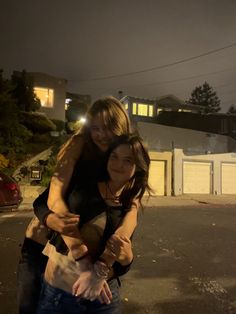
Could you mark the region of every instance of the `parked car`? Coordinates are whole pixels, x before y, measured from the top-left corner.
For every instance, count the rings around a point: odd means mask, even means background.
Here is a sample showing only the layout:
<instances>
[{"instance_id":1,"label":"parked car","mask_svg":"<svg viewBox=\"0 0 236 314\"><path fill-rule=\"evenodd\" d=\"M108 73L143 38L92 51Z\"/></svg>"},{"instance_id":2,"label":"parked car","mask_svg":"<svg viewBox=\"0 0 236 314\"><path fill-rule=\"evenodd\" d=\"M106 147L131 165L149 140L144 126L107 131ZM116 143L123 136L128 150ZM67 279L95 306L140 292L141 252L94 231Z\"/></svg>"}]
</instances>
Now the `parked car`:
<instances>
[{"instance_id":1,"label":"parked car","mask_svg":"<svg viewBox=\"0 0 236 314\"><path fill-rule=\"evenodd\" d=\"M7 207L17 208L20 204L22 200L22 197L20 189L18 183L11 177L5 174L1 171L0 172L0 208Z\"/></svg>"}]
</instances>

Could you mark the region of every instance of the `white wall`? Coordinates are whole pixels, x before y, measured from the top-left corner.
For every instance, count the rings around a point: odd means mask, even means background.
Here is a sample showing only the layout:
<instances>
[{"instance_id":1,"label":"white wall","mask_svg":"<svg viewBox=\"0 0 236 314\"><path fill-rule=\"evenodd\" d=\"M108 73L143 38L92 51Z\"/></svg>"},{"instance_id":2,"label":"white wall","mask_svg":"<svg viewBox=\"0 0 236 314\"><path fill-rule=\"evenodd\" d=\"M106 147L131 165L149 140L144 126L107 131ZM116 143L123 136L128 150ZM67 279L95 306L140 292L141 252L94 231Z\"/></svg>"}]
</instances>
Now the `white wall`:
<instances>
[{"instance_id":1,"label":"white wall","mask_svg":"<svg viewBox=\"0 0 236 314\"><path fill-rule=\"evenodd\" d=\"M149 149L156 151L170 151L175 148L179 148L183 149L185 153L192 154L218 153L224 153L229 151L229 141L230 143L230 151L236 151L236 141L230 139L226 136L187 129L166 126L147 122L138 122L137 127L141 135L148 144Z\"/></svg>"}]
</instances>

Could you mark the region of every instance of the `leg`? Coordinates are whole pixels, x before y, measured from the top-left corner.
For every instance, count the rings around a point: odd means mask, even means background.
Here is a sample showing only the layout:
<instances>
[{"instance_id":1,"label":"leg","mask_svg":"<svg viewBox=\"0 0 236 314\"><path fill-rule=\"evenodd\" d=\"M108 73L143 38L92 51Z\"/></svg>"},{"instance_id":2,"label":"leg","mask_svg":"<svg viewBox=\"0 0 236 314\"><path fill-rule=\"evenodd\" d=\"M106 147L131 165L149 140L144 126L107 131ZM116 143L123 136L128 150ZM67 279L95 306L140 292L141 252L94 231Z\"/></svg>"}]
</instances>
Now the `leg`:
<instances>
[{"instance_id":1,"label":"leg","mask_svg":"<svg viewBox=\"0 0 236 314\"><path fill-rule=\"evenodd\" d=\"M52 286L45 281L43 283L37 310L35 313L40 314L80 314L91 313L87 311L87 304L89 301L81 299L75 297L71 294L60 289Z\"/></svg>"},{"instance_id":2,"label":"leg","mask_svg":"<svg viewBox=\"0 0 236 314\"><path fill-rule=\"evenodd\" d=\"M17 291L18 313L21 314L35 314L41 289L41 285L42 275L45 269L47 258L42 253L43 246L32 240L27 238L25 238L22 248L21 257L18 265L17 280Z\"/></svg>"}]
</instances>

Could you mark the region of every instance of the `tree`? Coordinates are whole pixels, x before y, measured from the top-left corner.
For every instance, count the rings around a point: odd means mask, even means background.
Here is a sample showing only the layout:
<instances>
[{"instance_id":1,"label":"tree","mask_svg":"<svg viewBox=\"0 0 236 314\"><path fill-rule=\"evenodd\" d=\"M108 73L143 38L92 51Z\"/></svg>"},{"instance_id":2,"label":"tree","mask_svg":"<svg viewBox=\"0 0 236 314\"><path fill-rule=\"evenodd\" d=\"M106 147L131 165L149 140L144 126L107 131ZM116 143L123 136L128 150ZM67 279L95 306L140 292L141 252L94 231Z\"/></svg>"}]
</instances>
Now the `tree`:
<instances>
[{"instance_id":1,"label":"tree","mask_svg":"<svg viewBox=\"0 0 236 314\"><path fill-rule=\"evenodd\" d=\"M11 81L3 78L3 72L4 71L0 70L0 153L8 154L12 152L18 153L16 152L24 151L27 140L32 136L32 133L28 130L21 124L19 122L19 110L16 99L12 95L13 87Z\"/></svg>"},{"instance_id":2,"label":"tree","mask_svg":"<svg viewBox=\"0 0 236 314\"><path fill-rule=\"evenodd\" d=\"M12 95L16 100L17 105L20 110L28 112L33 111L37 111L40 107L40 101L36 96L35 92L34 94L33 83L32 78L28 75L27 74L25 70L21 71L23 72L14 71L12 75L11 80L13 87Z\"/></svg>"},{"instance_id":3,"label":"tree","mask_svg":"<svg viewBox=\"0 0 236 314\"><path fill-rule=\"evenodd\" d=\"M236 109L234 105L231 105L228 110L227 113L228 114L236 114Z\"/></svg>"},{"instance_id":4,"label":"tree","mask_svg":"<svg viewBox=\"0 0 236 314\"><path fill-rule=\"evenodd\" d=\"M212 87L206 82L202 85L197 87L192 91L190 99L189 98L188 103L195 105L198 105L204 107L203 112L204 113L215 113L221 110L220 104L220 100L217 95L216 92L214 92Z\"/></svg>"}]
</instances>

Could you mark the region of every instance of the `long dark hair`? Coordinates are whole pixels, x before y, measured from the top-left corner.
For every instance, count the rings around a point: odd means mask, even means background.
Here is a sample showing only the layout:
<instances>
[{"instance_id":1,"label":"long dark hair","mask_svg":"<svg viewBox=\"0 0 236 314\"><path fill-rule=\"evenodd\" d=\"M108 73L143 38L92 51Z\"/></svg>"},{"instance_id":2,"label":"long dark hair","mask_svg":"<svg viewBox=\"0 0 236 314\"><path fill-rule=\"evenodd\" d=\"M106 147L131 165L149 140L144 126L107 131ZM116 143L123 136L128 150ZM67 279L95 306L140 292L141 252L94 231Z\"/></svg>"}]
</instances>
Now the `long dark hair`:
<instances>
[{"instance_id":1,"label":"long dark hair","mask_svg":"<svg viewBox=\"0 0 236 314\"><path fill-rule=\"evenodd\" d=\"M127 209L131 209L130 208L134 199L138 199L140 203L145 191L150 195L152 191L148 183L149 172L150 162L150 158L146 147L145 146L141 137L135 133L136 134L130 134L122 135L114 139L107 153L107 162L112 152L119 146L122 145L128 145L131 149L133 154L134 162L136 166L135 174L133 176L126 184L120 196L120 201ZM108 179L110 175L107 173Z\"/></svg>"}]
</instances>

